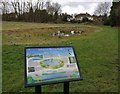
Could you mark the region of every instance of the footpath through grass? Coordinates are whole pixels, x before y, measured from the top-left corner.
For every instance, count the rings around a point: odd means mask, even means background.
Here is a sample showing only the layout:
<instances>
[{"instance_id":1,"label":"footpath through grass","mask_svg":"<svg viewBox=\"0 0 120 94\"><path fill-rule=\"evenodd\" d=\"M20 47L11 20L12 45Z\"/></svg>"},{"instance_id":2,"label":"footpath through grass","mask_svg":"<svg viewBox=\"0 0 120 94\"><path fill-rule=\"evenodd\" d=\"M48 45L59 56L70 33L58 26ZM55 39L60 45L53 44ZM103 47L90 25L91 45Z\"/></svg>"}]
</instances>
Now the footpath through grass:
<instances>
[{"instance_id":1,"label":"footpath through grass","mask_svg":"<svg viewBox=\"0 0 120 94\"><path fill-rule=\"evenodd\" d=\"M70 92L117 92L118 90L118 62L117 64L118 56L118 32L116 28L106 27L101 26L101 27L88 26L92 28L96 28L95 32L83 35L76 35L68 37L63 37L59 39L58 37L50 37L46 35L47 31L48 30L44 28L44 30L40 32L39 28L38 30L40 34L38 38L39 38L39 40L46 41L41 43L38 42L34 44L35 39L34 41L35 36L34 38L31 34L32 39L29 40L34 40L32 43L28 44L25 38L29 37L28 36L24 37L20 36L24 39L20 41L20 44L17 44L15 40L13 40L9 37L9 35L14 37L18 33L11 33L9 34L11 31L3 29L3 39L2 64L2 68L3 74L2 72L3 80L3 92L34 92L34 88L24 88L24 47L29 46L74 46L77 56L78 60L84 80L83 81L73 82L70 83ZM43 86L43 92L62 92L63 86L63 84L57 84L59 85L54 84L56 85L51 85ZM22 31L21 34L20 31L15 29L15 30L13 29L18 27L14 27L11 32L17 32L22 35ZM7 22L3 23L3 25L4 29L6 25L10 25L10 21L9 24ZM81 25L71 25L70 23L70 26L75 27L82 27ZM37 30L36 29L32 29L31 33L33 32L37 32ZM33 27L37 27L36 24L33 24ZM56 30L53 26L53 29L50 31L55 30ZM46 39L41 39L39 37L45 38ZM29 26L29 22L28 25L24 26L23 27ZM41 35L41 32L43 32L43 35ZM63 26L61 25L57 24L59 25L57 26ZM68 26L69 27L68 23L66 26ZM85 27L87 28L87 26L82 26ZM7 37L8 35L8 39L7 40ZM54 42L51 41L55 40L54 41ZM30 31L26 32L27 33ZM9 40L10 42L7 41ZM12 44L11 41L12 40Z\"/></svg>"}]
</instances>

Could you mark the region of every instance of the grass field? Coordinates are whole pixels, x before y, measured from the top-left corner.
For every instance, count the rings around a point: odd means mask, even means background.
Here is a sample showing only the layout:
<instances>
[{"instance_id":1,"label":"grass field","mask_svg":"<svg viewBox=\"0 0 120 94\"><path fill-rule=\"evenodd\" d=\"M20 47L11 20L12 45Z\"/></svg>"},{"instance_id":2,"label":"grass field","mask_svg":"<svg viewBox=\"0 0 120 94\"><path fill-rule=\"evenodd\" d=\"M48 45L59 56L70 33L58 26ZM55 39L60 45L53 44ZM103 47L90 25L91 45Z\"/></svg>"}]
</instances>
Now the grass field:
<instances>
[{"instance_id":1,"label":"grass field","mask_svg":"<svg viewBox=\"0 0 120 94\"><path fill-rule=\"evenodd\" d=\"M24 47L29 46L74 46L77 56L78 60L84 80L83 81L73 82L70 83L70 92L117 92L118 90L118 61L117 63L118 57L118 33L117 28L108 27L102 26L82 25L78 24L44 24L34 23L14 22L3 22L2 26L3 28L2 34L3 38L2 57L3 62L2 63L3 88L3 92L34 92L34 88L24 88ZM52 33L58 31L58 30L62 30L67 32L71 30L84 30L85 32L81 35L75 35L67 37L63 37L59 38L56 35L55 37L51 36ZM59 85L53 84L55 85L51 85L43 86L43 92L62 92L63 90L63 84L57 84Z\"/></svg>"}]
</instances>

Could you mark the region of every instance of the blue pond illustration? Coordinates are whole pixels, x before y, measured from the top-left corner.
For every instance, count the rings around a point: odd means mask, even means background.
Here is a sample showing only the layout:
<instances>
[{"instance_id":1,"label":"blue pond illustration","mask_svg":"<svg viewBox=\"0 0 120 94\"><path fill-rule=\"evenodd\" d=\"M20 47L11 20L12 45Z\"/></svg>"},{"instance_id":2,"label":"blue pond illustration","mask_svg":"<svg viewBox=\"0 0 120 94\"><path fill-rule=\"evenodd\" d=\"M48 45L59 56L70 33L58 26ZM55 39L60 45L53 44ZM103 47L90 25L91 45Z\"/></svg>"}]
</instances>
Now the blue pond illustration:
<instances>
[{"instance_id":1,"label":"blue pond illustration","mask_svg":"<svg viewBox=\"0 0 120 94\"><path fill-rule=\"evenodd\" d=\"M42 63L48 66L56 66L60 64L60 61L58 60L54 60L50 59L52 60L47 60Z\"/></svg>"},{"instance_id":2,"label":"blue pond illustration","mask_svg":"<svg viewBox=\"0 0 120 94\"><path fill-rule=\"evenodd\" d=\"M30 62L37 60L42 60L42 58L36 57L32 57L30 60Z\"/></svg>"}]
</instances>

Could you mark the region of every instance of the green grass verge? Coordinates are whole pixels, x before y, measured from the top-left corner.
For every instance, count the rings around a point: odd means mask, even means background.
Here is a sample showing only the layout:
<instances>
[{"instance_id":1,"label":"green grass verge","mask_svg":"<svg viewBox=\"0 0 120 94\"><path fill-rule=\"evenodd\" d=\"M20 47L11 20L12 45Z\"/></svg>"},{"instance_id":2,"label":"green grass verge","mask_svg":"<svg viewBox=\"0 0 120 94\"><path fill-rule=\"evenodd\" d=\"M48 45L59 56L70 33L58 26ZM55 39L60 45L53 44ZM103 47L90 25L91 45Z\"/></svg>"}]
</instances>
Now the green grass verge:
<instances>
[{"instance_id":1,"label":"green grass verge","mask_svg":"<svg viewBox=\"0 0 120 94\"><path fill-rule=\"evenodd\" d=\"M117 92L118 88L118 66L117 62L118 56L118 36L117 32L118 32L116 28L106 27L101 26L100 29L96 30L100 32L97 32L91 33L87 35L77 35L65 38L60 39L56 38L57 40L53 39L57 42L52 42L52 38L49 43L43 44L17 44L8 45L6 44L3 45L2 59L3 61L2 66L3 76L2 74L3 80L3 91L6 92L34 92L34 88L24 88L24 47L29 46L74 46L77 56L78 60L84 80L83 81L73 82L70 83L70 92ZM55 83L55 85L51 85L43 86L43 92L49 92L47 91L54 92L62 92L63 90L63 85L61 84L56 85ZM3 41L6 40L6 37L3 37ZM45 34L43 37L46 36ZM33 25L37 26L34 24L33 24Z\"/></svg>"}]
</instances>

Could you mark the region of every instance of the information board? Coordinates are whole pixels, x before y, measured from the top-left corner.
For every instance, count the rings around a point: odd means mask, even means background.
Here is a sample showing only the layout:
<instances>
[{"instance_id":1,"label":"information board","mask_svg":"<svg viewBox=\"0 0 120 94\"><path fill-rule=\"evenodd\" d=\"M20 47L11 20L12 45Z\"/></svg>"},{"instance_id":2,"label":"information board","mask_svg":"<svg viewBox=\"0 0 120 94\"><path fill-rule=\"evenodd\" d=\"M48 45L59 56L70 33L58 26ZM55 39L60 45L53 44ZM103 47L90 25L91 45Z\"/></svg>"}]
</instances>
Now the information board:
<instances>
[{"instance_id":1,"label":"information board","mask_svg":"<svg viewBox=\"0 0 120 94\"><path fill-rule=\"evenodd\" d=\"M34 86L48 84L63 82L73 81L82 79L79 66L76 57L74 50L74 48L70 46L66 46L68 47L26 47L25 50L25 86Z\"/></svg>"}]
</instances>

